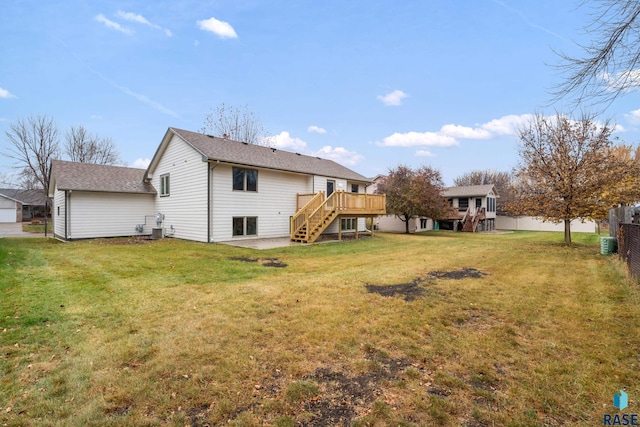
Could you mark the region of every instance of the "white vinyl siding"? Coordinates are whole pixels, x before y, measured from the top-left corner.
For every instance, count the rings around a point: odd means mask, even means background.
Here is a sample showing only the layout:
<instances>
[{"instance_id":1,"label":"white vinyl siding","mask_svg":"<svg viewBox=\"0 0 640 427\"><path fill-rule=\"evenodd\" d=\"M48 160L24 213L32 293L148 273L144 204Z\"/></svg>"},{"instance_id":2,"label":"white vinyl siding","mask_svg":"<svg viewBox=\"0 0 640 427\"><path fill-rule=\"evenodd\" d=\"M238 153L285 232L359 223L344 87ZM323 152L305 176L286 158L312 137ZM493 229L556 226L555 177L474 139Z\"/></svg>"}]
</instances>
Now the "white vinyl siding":
<instances>
[{"instance_id":1,"label":"white vinyl siding","mask_svg":"<svg viewBox=\"0 0 640 427\"><path fill-rule=\"evenodd\" d=\"M74 191L69 194L67 202L72 215L69 219L66 239L78 239L104 237L113 237L128 236L151 233L151 229L154 204L154 195L115 193L85 192ZM57 216L57 206L54 212L55 233L60 236L64 236L64 203L61 207L61 215ZM145 216L151 216L143 233L136 232L136 225L145 223ZM58 201L58 193L62 193L64 200L64 193L58 191L55 196Z\"/></svg>"},{"instance_id":2,"label":"white vinyl siding","mask_svg":"<svg viewBox=\"0 0 640 427\"><path fill-rule=\"evenodd\" d=\"M232 165L218 164L213 166L212 175L213 196L212 201L212 242L225 241L241 238L260 238L283 237L289 236L290 218L296 211L296 197L298 193L307 194L312 191L312 177L303 175L263 169L258 169L258 191L233 191ZM238 236L233 236L233 217L239 218L250 217L257 217L257 235L244 237Z\"/></svg>"},{"instance_id":3,"label":"white vinyl siding","mask_svg":"<svg viewBox=\"0 0 640 427\"><path fill-rule=\"evenodd\" d=\"M207 187L207 171L208 163L202 161L202 156L178 137L173 136L156 167L151 182L155 189L161 189L160 178L164 175L170 175L170 197L157 197L155 211L164 215L163 227L168 231L173 226L172 237L203 242L207 242L207 208L208 204Z\"/></svg>"},{"instance_id":4,"label":"white vinyl siding","mask_svg":"<svg viewBox=\"0 0 640 427\"><path fill-rule=\"evenodd\" d=\"M54 192L52 211L53 229L54 235L62 239L66 239L65 232L66 211L65 208L65 192L56 189L55 194Z\"/></svg>"}]
</instances>

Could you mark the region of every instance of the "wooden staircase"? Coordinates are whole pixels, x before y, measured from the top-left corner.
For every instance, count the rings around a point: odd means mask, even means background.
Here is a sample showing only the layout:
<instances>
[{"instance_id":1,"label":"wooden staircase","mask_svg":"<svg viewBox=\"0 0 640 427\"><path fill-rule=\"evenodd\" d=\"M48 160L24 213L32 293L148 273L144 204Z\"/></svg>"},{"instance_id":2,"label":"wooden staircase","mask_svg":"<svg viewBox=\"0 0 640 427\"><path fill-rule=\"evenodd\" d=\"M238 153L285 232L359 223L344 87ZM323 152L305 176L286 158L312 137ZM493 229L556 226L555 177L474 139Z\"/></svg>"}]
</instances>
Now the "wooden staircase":
<instances>
[{"instance_id":1,"label":"wooden staircase","mask_svg":"<svg viewBox=\"0 0 640 427\"><path fill-rule=\"evenodd\" d=\"M473 209L470 206L465 213L462 219L463 226L462 229L463 232L476 232L478 225L481 220L486 218L486 209L480 207Z\"/></svg>"},{"instance_id":2,"label":"wooden staircase","mask_svg":"<svg viewBox=\"0 0 640 427\"><path fill-rule=\"evenodd\" d=\"M335 191L326 198L324 192L297 195L296 212L291 218L290 231L290 237L292 241L304 243L312 243L337 219L341 217L351 217L355 218L374 217L386 214L386 196L382 194L353 193L342 191Z\"/></svg>"},{"instance_id":3,"label":"wooden staircase","mask_svg":"<svg viewBox=\"0 0 640 427\"><path fill-rule=\"evenodd\" d=\"M319 192L301 208L291 220L291 240L296 242L307 243L313 243L322 233L331 224L338 214L338 210L335 203L335 192L325 199L324 192Z\"/></svg>"}]
</instances>

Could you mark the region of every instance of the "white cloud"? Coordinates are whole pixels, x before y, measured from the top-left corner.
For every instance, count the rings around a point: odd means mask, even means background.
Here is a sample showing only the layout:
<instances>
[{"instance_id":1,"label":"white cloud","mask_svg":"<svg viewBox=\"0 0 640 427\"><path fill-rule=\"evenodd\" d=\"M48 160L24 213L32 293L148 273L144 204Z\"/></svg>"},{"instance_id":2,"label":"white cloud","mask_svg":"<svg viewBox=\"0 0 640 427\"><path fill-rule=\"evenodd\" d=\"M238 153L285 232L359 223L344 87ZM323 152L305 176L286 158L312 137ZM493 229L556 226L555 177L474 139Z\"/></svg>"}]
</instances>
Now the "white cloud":
<instances>
[{"instance_id":1,"label":"white cloud","mask_svg":"<svg viewBox=\"0 0 640 427\"><path fill-rule=\"evenodd\" d=\"M0 97L1 99L5 99L16 98L16 96L11 93L7 90L2 88L0 88Z\"/></svg>"},{"instance_id":2,"label":"white cloud","mask_svg":"<svg viewBox=\"0 0 640 427\"><path fill-rule=\"evenodd\" d=\"M327 132L326 129L313 125L308 127L307 131L311 133L325 134Z\"/></svg>"},{"instance_id":3,"label":"white cloud","mask_svg":"<svg viewBox=\"0 0 640 427\"><path fill-rule=\"evenodd\" d=\"M137 168L146 169L149 165L151 161L151 159L145 158L137 158L133 163L132 167Z\"/></svg>"},{"instance_id":4,"label":"white cloud","mask_svg":"<svg viewBox=\"0 0 640 427\"><path fill-rule=\"evenodd\" d=\"M116 16L121 19L146 25L152 28L157 29L162 31L169 37L173 36L172 35L171 31L149 21L142 15L131 12L125 12L121 10L116 11Z\"/></svg>"},{"instance_id":5,"label":"white cloud","mask_svg":"<svg viewBox=\"0 0 640 427\"><path fill-rule=\"evenodd\" d=\"M102 120L103 118L103 116L95 114L91 114L93 115L90 115L90 119L95 120Z\"/></svg>"},{"instance_id":6,"label":"white cloud","mask_svg":"<svg viewBox=\"0 0 640 427\"><path fill-rule=\"evenodd\" d=\"M442 127L439 134L449 136L454 138L471 139L488 139L490 136L490 132L485 129L481 128L473 128L460 125L448 124Z\"/></svg>"},{"instance_id":7,"label":"white cloud","mask_svg":"<svg viewBox=\"0 0 640 427\"><path fill-rule=\"evenodd\" d=\"M130 29L122 26L118 23L110 20L105 17L104 15L100 14L95 17L95 20L99 22L104 24L107 28L113 29L128 35L132 35L134 32Z\"/></svg>"},{"instance_id":8,"label":"white cloud","mask_svg":"<svg viewBox=\"0 0 640 427\"><path fill-rule=\"evenodd\" d=\"M236 38L238 37L234 29L229 23L215 19L216 18L212 17L206 20L198 20L197 23L198 27L202 30L212 32L219 36L219 37L223 39L228 38Z\"/></svg>"},{"instance_id":9,"label":"white cloud","mask_svg":"<svg viewBox=\"0 0 640 427\"><path fill-rule=\"evenodd\" d=\"M435 157L435 154L434 154L427 150L419 150L415 152L415 156L422 157Z\"/></svg>"},{"instance_id":10,"label":"white cloud","mask_svg":"<svg viewBox=\"0 0 640 427\"><path fill-rule=\"evenodd\" d=\"M625 119L630 123L633 125L637 125L640 124L640 109L638 109L630 112L624 115ZM2 97L1 92L0 93L0 97Z\"/></svg>"},{"instance_id":11,"label":"white cloud","mask_svg":"<svg viewBox=\"0 0 640 427\"><path fill-rule=\"evenodd\" d=\"M267 145L270 147L281 149L290 150L301 152L305 150L307 146L306 142L298 138L294 138L290 136L289 132L283 131L281 133L272 137L268 138Z\"/></svg>"},{"instance_id":12,"label":"white cloud","mask_svg":"<svg viewBox=\"0 0 640 427\"><path fill-rule=\"evenodd\" d=\"M377 96L377 99L381 101L388 106L398 106L402 105L402 99L403 99L409 96L400 90L396 90L383 96Z\"/></svg>"},{"instance_id":13,"label":"white cloud","mask_svg":"<svg viewBox=\"0 0 640 427\"><path fill-rule=\"evenodd\" d=\"M428 146L447 147L459 145L459 139L465 139L486 140L505 135L516 135L518 129L528 123L533 116L529 114L522 115L510 115L504 116L498 119L494 119L484 124L479 124L474 127L452 124L443 125L438 132L417 132L413 131L405 133L395 133L385 138L376 144L380 146L395 146L399 147Z\"/></svg>"},{"instance_id":14,"label":"white cloud","mask_svg":"<svg viewBox=\"0 0 640 427\"><path fill-rule=\"evenodd\" d=\"M313 155L319 157L331 160L344 165L351 166L355 165L364 159L364 157L356 152L350 151L342 147L338 147L324 146L319 150L313 153Z\"/></svg>"},{"instance_id":15,"label":"white cloud","mask_svg":"<svg viewBox=\"0 0 640 427\"><path fill-rule=\"evenodd\" d=\"M382 142L376 144L382 146L399 147L426 146L433 146L446 147L458 145L458 141L453 137L432 132L425 132L421 133L412 131L405 133L396 133L384 138Z\"/></svg>"}]
</instances>

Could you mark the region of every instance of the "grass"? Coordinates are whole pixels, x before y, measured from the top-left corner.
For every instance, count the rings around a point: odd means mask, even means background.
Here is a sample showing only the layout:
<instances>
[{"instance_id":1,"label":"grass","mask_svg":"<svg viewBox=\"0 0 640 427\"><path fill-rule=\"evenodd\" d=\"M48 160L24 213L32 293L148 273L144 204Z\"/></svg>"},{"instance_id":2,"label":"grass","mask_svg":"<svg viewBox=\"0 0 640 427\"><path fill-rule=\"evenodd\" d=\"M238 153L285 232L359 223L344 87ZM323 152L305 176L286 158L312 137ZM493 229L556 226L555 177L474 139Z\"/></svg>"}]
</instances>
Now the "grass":
<instances>
[{"instance_id":1,"label":"grass","mask_svg":"<svg viewBox=\"0 0 640 427\"><path fill-rule=\"evenodd\" d=\"M525 232L500 235L433 232L417 235L380 234L375 239L260 251L168 239L142 243L127 239L84 241L63 244L51 239L0 239L0 425L228 425L243 426L344 425L366 426L469 425L598 425L604 413L613 413L612 395L624 387L632 400L628 411L637 412L640 332L639 292L615 257L599 256L599 236L575 234L573 246L563 245L561 234ZM416 282L425 292L411 301L366 292L365 285L392 285ZM432 273L458 270L472 267L486 274L480 278L438 279ZM275 259L288 265L282 269L264 266Z\"/></svg>"},{"instance_id":2,"label":"grass","mask_svg":"<svg viewBox=\"0 0 640 427\"><path fill-rule=\"evenodd\" d=\"M23 232L38 234L42 234L45 233L45 224L43 223L39 224L35 224L23 222L22 227ZM46 228L48 233L52 233L53 227L53 222L49 220L46 224Z\"/></svg>"}]
</instances>

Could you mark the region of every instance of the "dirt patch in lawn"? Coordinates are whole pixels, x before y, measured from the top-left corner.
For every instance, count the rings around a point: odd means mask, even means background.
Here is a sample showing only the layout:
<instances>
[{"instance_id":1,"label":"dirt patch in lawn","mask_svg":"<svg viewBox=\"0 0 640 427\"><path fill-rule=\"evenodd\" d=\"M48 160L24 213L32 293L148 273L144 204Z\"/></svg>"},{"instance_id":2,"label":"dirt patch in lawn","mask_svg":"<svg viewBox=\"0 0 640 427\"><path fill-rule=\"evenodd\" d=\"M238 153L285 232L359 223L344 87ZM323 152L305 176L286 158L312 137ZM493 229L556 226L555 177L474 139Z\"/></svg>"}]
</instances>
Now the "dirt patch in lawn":
<instances>
[{"instance_id":1,"label":"dirt patch in lawn","mask_svg":"<svg viewBox=\"0 0 640 427\"><path fill-rule=\"evenodd\" d=\"M410 282L390 285L380 285L366 284L365 287L369 293L375 293L386 297L403 296L406 301L412 301L428 292L422 285L431 281L438 279L460 280L468 278L481 278L487 274L473 268L461 268L463 269L448 271L436 271L428 273L425 277L417 278Z\"/></svg>"},{"instance_id":2,"label":"dirt patch in lawn","mask_svg":"<svg viewBox=\"0 0 640 427\"><path fill-rule=\"evenodd\" d=\"M363 358L361 367L355 371L344 366L330 366L318 367L311 373L303 376L297 380L282 375L279 371L272 375L271 380L257 386L254 395L255 400L251 405L238 409L231 418L237 418L244 412L260 413L263 402L278 399L288 403L291 416L294 420L296 426L302 425L312 427L339 426L350 426L354 421L370 412L372 404L383 396L384 389L390 381L397 381L405 378L407 369L420 370L406 358L391 358L384 352L369 348Z\"/></svg>"},{"instance_id":3,"label":"dirt patch in lawn","mask_svg":"<svg viewBox=\"0 0 640 427\"><path fill-rule=\"evenodd\" d=\"M264 259L245 257L230 257L229 260L238 261L248 263L256 263L261 262L262 266L268 267L279 268L283 268L288 267L286 263L282 262L277 258L264 258Z\"/></svg>"},{"instance_id":4,"label":"dirt patch in lawn","mask_svg":"<svg viewBox=\"0 0 640 427\"><path fill-rule=\"evenodd\" d=\"M421 296L426 293L426 289L420 286L424 280L422 279L415 279L414 281L402 284L386 285L377 285L367 284L365 287L369 293L375 293L387 297L393 297L399 295L404 297L405 301L412 301L416 298Z\"/></svg>"},{"instance_id":5,"label":"dirt patch in lawn","mask_svg":"<svg viewBox=\"0 0 640 427\"><path fill-rule=\"evenodd\" d=\"M487 274L473 268L461 268L463 269L448 271L437 271L431 272L427 275L427 279L444 279L459 280L469 278L481 278Z\"/></svg>"}]
</instances>

